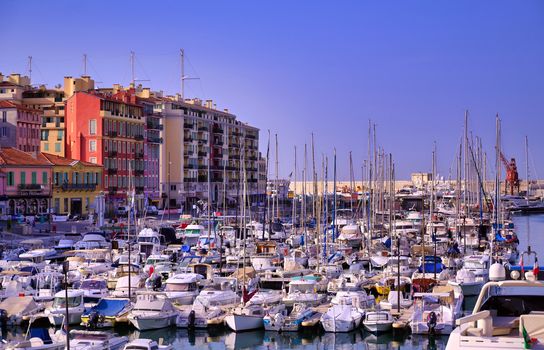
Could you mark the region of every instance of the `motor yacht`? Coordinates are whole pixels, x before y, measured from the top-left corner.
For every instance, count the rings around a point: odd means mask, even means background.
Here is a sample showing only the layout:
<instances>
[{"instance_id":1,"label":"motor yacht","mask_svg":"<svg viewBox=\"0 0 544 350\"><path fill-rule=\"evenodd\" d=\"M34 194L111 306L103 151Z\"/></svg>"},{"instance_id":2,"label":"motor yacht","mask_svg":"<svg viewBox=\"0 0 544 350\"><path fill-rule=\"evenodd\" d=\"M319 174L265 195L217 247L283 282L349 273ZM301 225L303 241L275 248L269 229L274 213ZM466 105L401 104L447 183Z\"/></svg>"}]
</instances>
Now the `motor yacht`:
<instances>
[{"instance_id":1,"label":"motor yacht","mask_svg":"<svg viewBox=\"0 0 544 350\"><path fill-rule=\"evenodd\" d=\"M138 295L135 305L128 315L129 322L140 331L147 330L164 328L175 324L178 312L167 298L159 298L157 294L153 293L144 293Z\"/></svg>"},{"instance_id":2,"label":"motor yacht","mask_svg":"<svg viewBox=\"0 0 544 350\"><path fill-rule=\"evenodd\" d=\"M59 291L55 296L53 304L45 310L45 314L48 318L51 324L55 326L61 326L64 322L68 305L68 313L69 315L68 324L79 324L81 320L81 316L85 309L83 298L84 294L82 290L68 290L68 297L66 300L66 291Z\"/></svg>"}]
</instances>

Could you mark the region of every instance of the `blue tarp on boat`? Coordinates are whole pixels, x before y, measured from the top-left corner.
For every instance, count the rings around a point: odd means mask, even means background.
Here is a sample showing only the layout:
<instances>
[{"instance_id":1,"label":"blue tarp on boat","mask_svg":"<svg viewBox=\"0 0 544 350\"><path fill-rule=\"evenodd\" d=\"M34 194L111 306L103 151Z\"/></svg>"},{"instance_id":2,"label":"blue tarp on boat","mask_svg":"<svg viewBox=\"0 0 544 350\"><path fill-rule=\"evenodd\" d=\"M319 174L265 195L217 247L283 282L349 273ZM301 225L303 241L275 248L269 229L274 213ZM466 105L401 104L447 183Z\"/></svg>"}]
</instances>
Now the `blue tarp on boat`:
<instances>
[{"instance_id":1,"label":"blue tarp on boat","mask_svg":"<svg viewBox=\"0 0 544 350\"><path fill-rule=\"evenodd\" d=\"M97 311L100 315L109 316L113 317L118 315L130 302L128 299L101 299L98 304L91 308L87 310L83 313L83 316L87 316L93 311Z\"/></svg>"}]
</instances>

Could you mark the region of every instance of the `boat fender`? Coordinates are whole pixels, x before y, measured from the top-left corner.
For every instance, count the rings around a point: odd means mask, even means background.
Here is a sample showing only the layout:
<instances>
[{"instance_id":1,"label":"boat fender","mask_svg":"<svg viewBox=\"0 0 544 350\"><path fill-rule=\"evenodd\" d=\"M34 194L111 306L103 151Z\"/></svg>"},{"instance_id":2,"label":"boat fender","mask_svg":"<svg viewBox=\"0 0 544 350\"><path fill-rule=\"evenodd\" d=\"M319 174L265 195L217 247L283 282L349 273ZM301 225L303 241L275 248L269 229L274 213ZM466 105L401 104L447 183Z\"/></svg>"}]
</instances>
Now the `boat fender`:
<instances>
[{"instance_id":1,"label":"boat fender","mask_svg":"<svg viewBox=\"0 0 544 350\"><path fill-rule=\"evenodd\" d=\"M195 312L194 310L191 310L188 317L188 328L194 328L195 324L196 317Z\"/></svg>"},{"instance_id":2,"label":"boat fender","mask_svg":"<svg viewBox=\"0 0 544 350\"><path fill-rule=\"evenodd\" d=\"M435 328L437 324L437 316L435 312L430 312L428 316L427 324L429 329L429 334L435 334Z\"/></svg>"}]
</instances>

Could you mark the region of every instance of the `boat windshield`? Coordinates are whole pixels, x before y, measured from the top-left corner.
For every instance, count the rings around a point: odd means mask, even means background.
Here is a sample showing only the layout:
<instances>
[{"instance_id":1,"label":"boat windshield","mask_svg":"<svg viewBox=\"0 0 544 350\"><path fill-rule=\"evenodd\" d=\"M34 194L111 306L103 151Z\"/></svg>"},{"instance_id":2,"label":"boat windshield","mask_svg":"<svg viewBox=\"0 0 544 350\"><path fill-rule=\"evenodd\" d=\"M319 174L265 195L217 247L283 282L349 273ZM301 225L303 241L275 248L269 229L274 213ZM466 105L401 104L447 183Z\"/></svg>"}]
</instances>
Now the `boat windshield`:
<instances>
[{"instance_id":1,"label":"boat windshield","mask_svg":"<svg viewBox=\"0 0 544 350\"><path fill-rule=\"evenodd\" d=\"M463 267L469 269L484 269L484 265L481 263L477 261L473 261L467 260L469 261L465 261Z\"/></svg>"},{"instance_id":2,"label":"boat windshield","mask_svg":"<svg viewBox=\"0 0 544 350\"><path fill-rule=\"evenodd\" d=\"M103 289L107 288L107 285L105 281L101 280L87 280L82 282L80 288L83 289Z\"/></svg>"},{"instance_id":3,"label":"boat windshield","mask_svg":"<svg viewBox=\"0 0 544 350\"><path fill-rule=\"evenodd\" d=\"M528 314L532 312L537 312L539 313L544 312L544 303L542 303L542 296L536 295L506 295L502 296L492 296L482 305L481 310L497 310L497 316L506 317L518 317L521 315Z\"/></svg>"},{"instance_id":4,"label":"boat windshield","mask_svg":"<svg viewBox=\"0 0 544 350\"><path fill-rule=\"evenodd\" d=\"M81 296L78 296L74 297L69 297L68 300L68 307L76 307L80 305L81 303ZM58 308L62 307L66 307L66 299L63 297L56 297L54 300L53 306Z\"/></svg>"},{"instance_id":5,"label":"boat windshield","mask_svg":"<svg viewBox=\"0 0 544 350\"><path fill-rule=\"evenodd\" d=\"M384 313L370 313L368 314L367 315L367 321L386 321L389 319L388 314Z\"/></svg>"},{"instance_id":6,"label":"boat windshield","mask_svg":"<svg viewBox=\"0 0 544 350\"><path fill-rule=\"evenodd\" d=\"M200 233L200 229L185 229L185 234L195 234L199 235Z\"/></svg>"},{"instance_id":7,"label":"boat windshield","mask_svg":"<svg viewBox=\"0 0 544 350\"><path fill-rule=\"evenodd\" d=\"M166 286L165 291L168 292L178 292L191 291L195 291L196 289L196 283L192 282L193 283L168 283Z\"/></svg>"},{"instance_id":8,"label":"boat windshield","mask_svg":"<svg viewBox=\"0 0 544 350\"><path fill-rule=\"evenodd\" d=\"M156 237L139 237L138 239L138 243L145 243L160 244L160 242L158 238Z\"/></svg>"}]
</instances>

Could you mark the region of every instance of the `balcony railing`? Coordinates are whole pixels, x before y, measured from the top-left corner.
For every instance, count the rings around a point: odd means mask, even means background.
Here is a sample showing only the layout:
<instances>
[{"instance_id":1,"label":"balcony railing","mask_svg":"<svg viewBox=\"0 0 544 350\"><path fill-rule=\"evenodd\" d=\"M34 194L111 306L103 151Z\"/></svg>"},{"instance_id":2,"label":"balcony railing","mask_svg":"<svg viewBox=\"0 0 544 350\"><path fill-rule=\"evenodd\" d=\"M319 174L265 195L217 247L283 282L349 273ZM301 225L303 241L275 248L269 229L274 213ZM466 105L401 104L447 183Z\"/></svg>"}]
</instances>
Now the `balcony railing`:
<instances>
[{"instance_id":1,"label":"balcony railing","mask_svg":"<svg viewBox=\"0 0 544 350\"><path fill-rule=\"evenodd\" d=\"M136 160L137 159L143 159L144 157L144 153L143 151L141 152L135 152L134 156Z\"/></svg>"},{"instance_id":2,"label":"balcony railing","mask_svg":"<svg viewBox=\"0 0 544 350\"><path fill-rule=\"evenodd\" d=\"M224 130L222 128L218 127L214 127L213 129L213 133L219 134L223 134Z\"/></svg>"},{"instance_id":3,"label":"balcony railing","mask_svg":"<svg viewBox=\"0 0 544 350\"><path fill-rule=\"evenodd\" d=\"M199 157L203 157L207 156L207 152L205 152L199 151L198 154Z\"/></svg>"},{"instance_id":4,"label":"balcony railing","mask_svg":"<svg viewBox=\"0 0 544 350\"><path fill-rule=\"evenodd\" d=\"M89 191L93 191L97 188L97 184L91 183L93 184L77 184L69 183L65 183L60 186L61 190L68 191L78 190Z\"/></svg>"},{"instance_id":5,"label":"balcony railing","mask_svg":"<svg viewBox=\"0 0 544 350\"><path fill-rule=\"evenodd\" d=\"M185 164L184 167L188 169L195 169L199 166L192 164Z\"/></svg>"},{"instance_id":6,"label":"balcony railing","mask_svg":"<svg viewBox=\"0 0 544 350\"><path fill-rule=\"evenodd\" d=\"M255 140L256 138L256 136L255 135L247 134L246 137L247 139L251 139Z\"/></svg>"},{"instance_id":7,"label":"balcony railing","mask_svg":"<svg viewBox=\"0 0 544 350\"><path fill-rule=\"evenodd\" d=\"M37 184L19 184L18 186L18 190L21 191L34 192L38 192L43 190L43 185Z\"/></svg>"},{"instance_id":8,"label":"balcony railing","mask_svg":"<svg viewBox=\"0 0 544 350\"><path fill-rule=\"evenodd\" d=\"M115 194L117 192L118 188L114 186L110 186L109 185L108 190L110 194Z\"/></svg>"},{"instance_id":9,"label":"balcony railing","mask_svg":"<svg viewBox=\"0 0 544 350\"><path fill-rule=\"evenodd\" d=\"M135 189L136 193L140 194L144 192L144 187L142 186L136 186Z\"/></svg>"},{"instance_id":10,"label":"balcony railing","mask_svg":"<svg viewBox=\"0 0 544 350\"><path fill-rule=\"evenodd\" d=\"M192 123L184 123L184 128L192 129L194 126L194 124Z\"/></svg>"},{"instance_id":11,"label":"balcony railing","mask_svg":"<svg viewBox=\"0 0 544 350\"><path fill-rule=\"evenodd\" d=\"M144 170L142 169L136 169L134 172L136 176L143 176L144 174Z\"/></svg>"},{"instance_id":12,"label":"balcony railing","mask_svg":"<svg viewBox=\"0 0 544 350\"><path fill-rule=\"evenodd\" d=\"M184 136L184 142L192 142L193 140L194 139L190 136Z\"/></svg>"},{"instance_id":13,"label":"balcony railing","mask_svg":"<svg viewBox=\"0 0 544 350\"><path fill-rule=\"evenodd\" d=\"M199 133L200 132L203 132L208 131L208 127L204 126L202 126L198 128Z\"/></svg>"},{"instance_id":14,"label":"balcony railing","mask_svg":"<svg viewBox=\"0 0 544 350\"><path fill-rule=\"evenodd\" d=\"M147 129L156 130L163 130L163 125L158 123L148 122L147 124L146 122Z\"/></svg>"},{"instance_id":15,"label":"balcony railing","mask_svg":"<svg viewBox=\"0 0 544 350\"><path fill-rule=\"evenodd\" d=\"M198 176L198 182L207 182L207 176Z\"/></svg>"},{"instance_id":16,"label":"balcony railing","mask_svg":"<svg viewBox=\"0 0 544 350\"><path fill-rule=\"evenodd\" d=\"M197 178L192 178L184 177L184 182L197 182Z\"/></svg>"},{"instance_id":17,"label":"balcony railing","mask_svg":"<svg viewBox=\"0 0 544 350\"><path fill-rule=\"evenodd\" d=\"M163 143L163 139L159 137L152 137L148 136L147 139L147 140L149 143L153 143L162 144Z\"/></svg>"},{"instance_id":18,"label":"balcony railing","mask_svg":"<svg viewBox=\"0 0 544 350\"><path fill-rule=\"evenodd\" d=\"M106 131L106 136L112 137L116 137L118 136L118 132L117 131L113 131L111 130L107 132Z\"/></svg>"},{"instance_id":19,"label":"balcony railing","mask_svg":"<svg viewBox=\"0 0 544 350\"><path fill-rule=\"evenodd\" d=\"M117 156L118 154L118 152L113 150L111 150L107 152L108 157L112 158Z\"/></svg>"},{"instance_id":20,"label":"balcony railing","mask_svg":"<svg viewBox=\"0 0 544 350\"><path fill-rule=\"evenodd\" d=\"M137 141L142 141L144 140L144 136L140 134L136 135L135 134L134 139Z\"/></svg>"},{"instance_id":21,"label":"balcony railing","mask_svg":"<svg viewBox=\"0 0 544 350\"><path fill-rule=\"evenodd\" d=\"M118 169L116 168L109 168L108 167L107 172L109 175L116 174L117 174Z\"/></svg>"}]
</instances>

